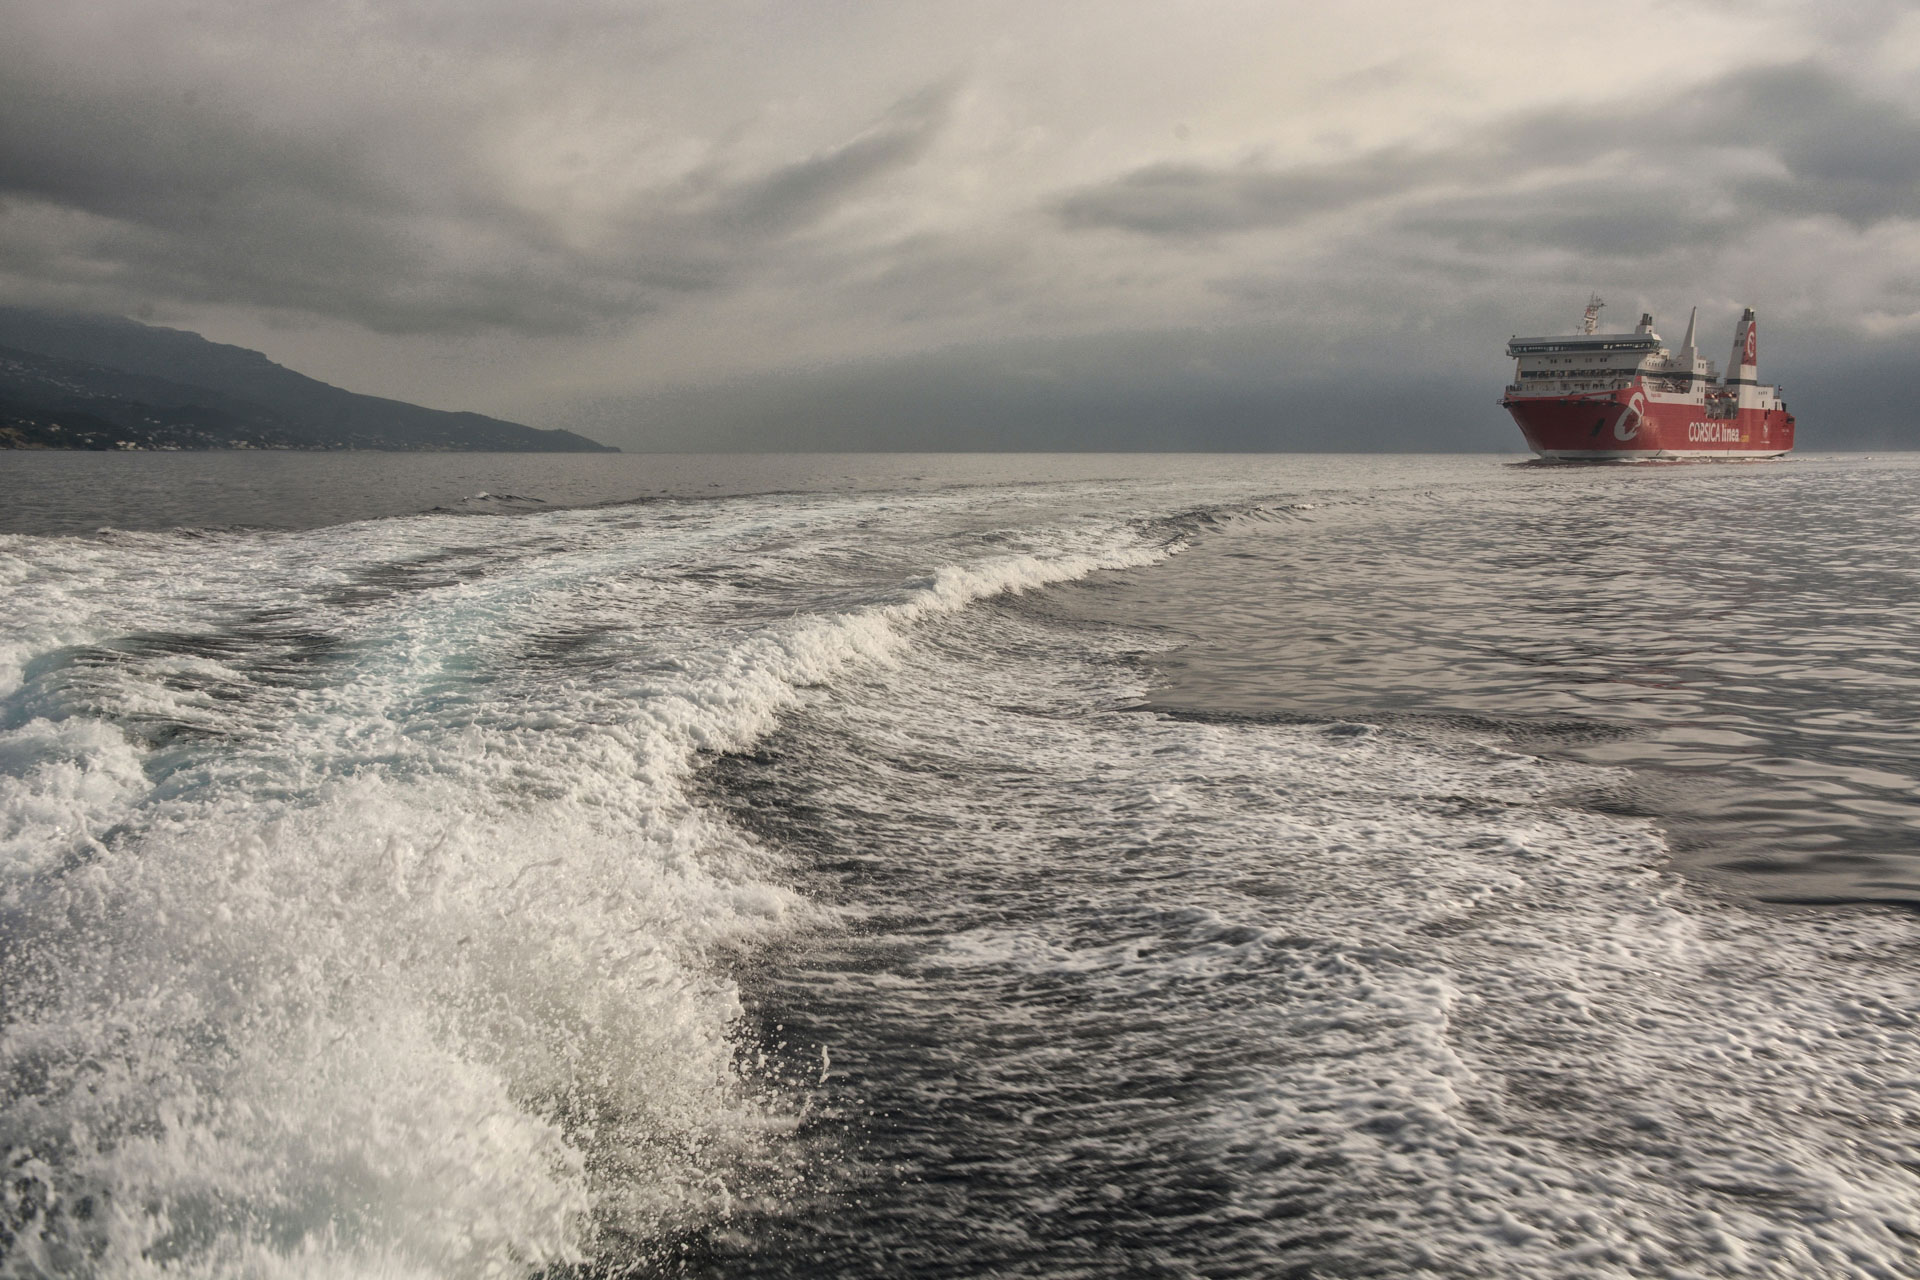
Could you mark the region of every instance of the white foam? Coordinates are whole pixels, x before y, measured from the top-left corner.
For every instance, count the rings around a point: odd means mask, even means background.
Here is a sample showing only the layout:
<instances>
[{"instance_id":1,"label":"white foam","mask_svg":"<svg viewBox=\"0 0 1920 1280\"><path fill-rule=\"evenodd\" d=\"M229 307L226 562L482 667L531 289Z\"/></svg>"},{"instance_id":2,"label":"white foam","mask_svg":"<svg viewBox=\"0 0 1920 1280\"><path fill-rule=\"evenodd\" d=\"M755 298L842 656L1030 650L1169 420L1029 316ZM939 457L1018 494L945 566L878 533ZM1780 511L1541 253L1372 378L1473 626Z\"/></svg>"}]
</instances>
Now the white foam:
<instances>
[{"instance_id":1,"label":"white foam","mask_svg":"<svg viewBox=\"0 0 1920 1280\"><path fill-rule=\"evenodd\" d=\"M1906 920L1763 917L1701 895L1666 874L1661 836L1645 821L1568 810L1555 798L1605 779L1454 736L1182 721L1114 710L1143 692L1126 659L1155 641L1067 632L969 603L1162 557L1191 497L1089 486L1073 493L762 499L487 520L445 516L296 534L1 540L0 901L8 937L3 1063L14 1273L435 1276L521 1273L584 1256L609 1231L636 1247L793 1191L806 1174L781 1146L801 1104L743 1059L737 969L766 944L829 918L794 892L780 856L694 800L688 782L706 751L746 749L783 719L802 744L827 828L913 898L905 910L872 885L844 911L870 930L911 917L924 963L837 975L907 1017L958 973L984 1015L1029 1018L1053 1032L1002 1080L1011 1093L1061 1072L1095 1094L1123 1067L1180 1079L1195 1050L1242 1053L1225 1084L1125 1137L1149 1173L1160 1150L1196 1151L1232 1202L1191 1231L1237 1233L1249 1257L1298 1259L1315 1229L1325 1270L1540 1276L1902 1274L1915 1218L1916 989ZM818 1048L829 1098L861 1046ZM1078 1029L1139 1060L1071 1055ZM942 1032L964 1044L967 1009L942 1007ZM1320 503L1313 518L1365 519L1356 504ZM1051 1189L1022 1208L1037 1221L1066 1198ZM1114 512L1169 519L1151 535Z\"/></svg>"},{"instance_id":2,"label":"white foam","mask_svg":"<svg viewBox=\"0 0 1920 1280\"><path fill-rule=\"evenodd\" d=\"M1195 1246L1344 1273L1551 1276L1907 1274L1920 1217L1920 1143L1911 1134L1920 1041L1910 919L1884 914L1813 917L1761 914L1685 884L1667 872L1665 840L1648 821L1568 809L1556 798L1606 781L1606 771L1544 762L1445 732L1331 733L1319 726L1199 723L1109 710L1142 692L1123 666L1086 664L1098 643L1006 616L915 652L865 697L808 711L805 802L838 841L886 860L895 903L869 904L919 946L888 951L910 961L865 998L907 1020L938 1004L942 1052L966 1061L972 1086L1037 1124L1064 1108L1047 1144L1034 1148L1026 1230L1047 1239L1046 1205L1073 1203L1054 1152L1119 1141L1107 1131L1078 1138L1070 1116L1105 1089L1128 1099L1132 1176L1230 1186L1230 1203L1182 1232ZM1219 1073L1217 1091L1195 1100L1196 1058ZM1163 1099L1141 1100L1140 1080L1180 1081ZM1003 1179L1015 1146L993 1147Z\"/></svg>"},{"instance_id":3,"label":"white foam","mask_svg":"<svg viewBox=\"0 0 1920 1280\"><path fill-rule=\"evenodd\" d=\"M713 1216L781 1168L769 1145L792 1123L788 1101L737 1061L734 958L810 918L775 856L689 799L684 785L701 751L740 748L846 671L895 662L919 623L984 598L1166 554L1111 517L978 538L961 498L936 539L905 537L924 513L835 500L561 513L517 520L495 546L473 547L474 522L440 516L291 535L114 535L99 539L5 540L11 638L0 678L14 722L0 733L0 882L12 948L0 1061L15 1083L0 1123L14 1163L13 1269L104 1274L518 1274L581 1257L598 1230L649 1238ZM577 648L538 658L549 635Z\"/></svg>"}]
</instances>

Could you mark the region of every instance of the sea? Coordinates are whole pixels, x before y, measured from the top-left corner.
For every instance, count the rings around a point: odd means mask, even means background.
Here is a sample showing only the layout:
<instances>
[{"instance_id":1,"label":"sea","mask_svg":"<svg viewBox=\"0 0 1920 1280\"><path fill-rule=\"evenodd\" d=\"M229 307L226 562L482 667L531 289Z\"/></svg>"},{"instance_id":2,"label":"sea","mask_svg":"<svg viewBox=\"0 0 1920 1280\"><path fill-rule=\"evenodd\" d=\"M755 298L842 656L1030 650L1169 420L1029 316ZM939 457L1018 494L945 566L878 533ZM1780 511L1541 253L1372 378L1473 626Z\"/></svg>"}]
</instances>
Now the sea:
<instances>
[{"instance_id":1,"label":"sea","mask_svg":"<svg viewBox=\"0 0 1920 1280\"><path fill-rule=\"evenodd\" d=\"M1920 1254L1920 455L1800 456L1775 463L1542 468L1499 456L952 455L760 456L0 453L0 1275L102 1277L1916 1277Z\"/></svg>"}]
</instances>

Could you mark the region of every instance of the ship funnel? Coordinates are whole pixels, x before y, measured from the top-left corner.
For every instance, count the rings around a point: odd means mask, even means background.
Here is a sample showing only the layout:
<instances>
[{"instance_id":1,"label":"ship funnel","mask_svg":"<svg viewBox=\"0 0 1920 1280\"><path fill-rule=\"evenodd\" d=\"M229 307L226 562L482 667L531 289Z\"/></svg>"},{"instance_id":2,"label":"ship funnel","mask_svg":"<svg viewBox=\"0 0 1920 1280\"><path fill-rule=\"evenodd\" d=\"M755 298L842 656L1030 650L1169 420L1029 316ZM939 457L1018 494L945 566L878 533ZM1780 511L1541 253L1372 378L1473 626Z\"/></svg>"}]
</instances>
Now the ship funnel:
<instances>
[{"instance_id":1,"label":"ship funnel","mask_svg":"<svg viewBox=\"0 0 1920 1280\"><path fill-rule=\"evenodd\" d=\"M1643 313L1638 326L1636 332L1640 334L1649 334L1653 332L1653 317L1651 313Z\"/></svg>"},{"instance_id":2,"label":"ship funnel","mask_svg":"<svg viewBox=\"0 0 1920 1280\"><path fill-rule=\"evenodd\" d=\"M1728 377L1728 383L1754 383L1757 379L1757 325L1753 308L1746 308L1736 330Z\"/></svg>"},{"instance_id":3,"label":"ship funnel","mask_svg":"<svg viewBox=\"0 0 1920 1280\"><path fill-rule=\"evenodd\" d=\"M1691 370L1693 360L1697 359L1696 338L1697 306L1691 309L1684 339L1681 345L1681 358Z\"/></svg>"}]
</instances>

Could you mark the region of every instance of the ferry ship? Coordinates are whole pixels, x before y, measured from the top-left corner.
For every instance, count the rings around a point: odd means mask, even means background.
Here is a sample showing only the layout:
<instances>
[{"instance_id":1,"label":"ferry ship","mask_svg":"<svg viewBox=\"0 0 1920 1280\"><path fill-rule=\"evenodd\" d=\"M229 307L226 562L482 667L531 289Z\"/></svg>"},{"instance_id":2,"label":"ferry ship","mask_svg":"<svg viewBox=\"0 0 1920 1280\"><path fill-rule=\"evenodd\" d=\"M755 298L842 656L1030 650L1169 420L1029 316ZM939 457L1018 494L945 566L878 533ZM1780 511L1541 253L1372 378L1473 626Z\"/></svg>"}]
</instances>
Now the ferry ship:
<instances>
[{"instance_id":1,"label":"ferry ship","mask_svg":"<svg viewBox=\"0 0 1920 1280\"><path fill-rule=\"evenodd\" d=\"M1757 328L1754 309L1746 308L1738 324L1725 380L1695 348L1696 307L1677 355L1666 348L1648 313L1631 333L1600 333L1599 314L1604 302L1595 294L1588 303L1580 332L1562 336L1511 338L1507 351L1516 362L1514 379L1501 398L1535 455L1550 461L1642 461L1688 459L1756 459L1782 456L1794 446L1795 421L1774 387L1757 381Z\"/></svg>"}]
</instances>

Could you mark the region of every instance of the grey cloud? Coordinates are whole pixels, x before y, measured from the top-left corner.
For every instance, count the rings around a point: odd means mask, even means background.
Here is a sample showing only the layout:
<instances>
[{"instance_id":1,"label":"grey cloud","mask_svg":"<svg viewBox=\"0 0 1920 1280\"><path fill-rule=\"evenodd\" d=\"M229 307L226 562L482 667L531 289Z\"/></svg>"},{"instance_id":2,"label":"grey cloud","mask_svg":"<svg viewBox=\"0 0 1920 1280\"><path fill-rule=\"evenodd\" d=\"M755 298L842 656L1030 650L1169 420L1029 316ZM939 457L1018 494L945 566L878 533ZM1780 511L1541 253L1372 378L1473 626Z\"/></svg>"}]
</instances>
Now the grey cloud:
<instances>
[{"instance_id":1,"label":"grey cloud","mask_svg":"<svg viewBox=\"0 0 1920 1280\"><path fill-rule=\"evenodd\" d=\"M88 96L69 86L46 86L18 59L0 78L0 195L15 206L15 228L25 205L94 217L81 244L41 245L7 237L6 256L15 273L56 283L64 266L82 283L108 276L131 294L182 301L231 301L346 316L381 331L471 329L491 322L538 330L563 326L612 302L592 277L570 288L549 239L535 221L506 208L436 208L431 196L382 171L376 141L348 134L278 130L189 96L121 89ZM448 231L494 250L463 270L446 271L446 251L437 239Z\"/></svg>"},{"instance_id":2,"label":"grey cloud","mask_svg":"<svg viewBox=\"0 0 1920 1280\"><path fill-rule=\"evenodd\" d=\"M526 333L567 333L642 315L674 294L722 288L755 254L826 216L854 194L919 159L944 120L944 90L911 97L848 143L762 174L706 177L637 196L622 218L625 233L585 245L498 191L479 159L478 127L452 118L412 118L389 139L377 125L275 126L191 93L53 82L26 51L0 55L0 211L0 262L18 290L69 291L106 306L145 301L235 303L342 318L384 333L469 333L493 328Z\"/></svg>"},{"instance_id":3,"label":"grey cloud","mask_svg":"<svg viewBox=\"0 0 1920 1280\"><path fill-rule=\"evenodd\" d=\"M1284 226L1314 215L1350 211L1383 200L1400 206L1400 228L1491 251L1527 243L1604 255L1660 253L1770 216L1821 213L1860 225L1920 213L1920 119L1900 104L1872 99L1836 72L1811 62L1742 71L1670 100L1611 111L1553 112L1500 124L1449 148L1423 153L1385 148L1339 163L1285 169L1154 164L1068 194L1056 204L1055 214L1069 229L1108 228L1174 240ZM1608 157L1616 176L1599 181L1581 167ZM1741 153L1766 162L1774 173L1736 162Z\"/></svg>"},{"instance_id":4,"label":"grey cloud","mask_svg":"<svg viewBox=\"0 0 1920 1280\"><path fill-rule=\"evenodd\" d=\"M1473 81L1480 62L1386 38L1358 71L1299 49L1288 83L1217 76L1218 54L1170 49L1166 84L1142 81L1129 21L1092 47L1075 21L1036 18L1009 42L1005 15L927 4L917 18L883 6L637 5L628 0L401 0L344 10L278 1L141 5L104 0L99 7L18 6L0 50L0 294L43 304L134 311L229 328L289 360L375 361L394 392L473 377L489 394L540 399L558 383L656 386L670 377L740 379L779 363L846 365L866 355L1002 336L1193 323L1212 336L1245 320L1362 337L1399 329L1407 349L1428 352L1455 332L1505 331L1560 294L1722 297L1759 288L1753 250L1761 241L1832 254L1834 304L1894 316L1911 310L1892 278L1912 274L1898 235L1887 234L1884 267L1842 225L1768 226L1808 216L1866 227L1920 208L1920 117L1844 75L1884 33L1885 13L1842 40L1827 23L1754 56L1817 57L1734 75L1700 90L1522 114L1425 147L1354 150L1309 164L1192 162L1201 146L1260 146L1259 110L1314 93L1297 126L1337 139L1395 112L1477 113L1515 89ZM993 404L1000 365L931 364L861 384L873 412L966 394ZM1168 148L1092 183L1033 194L1052 166L1132 144ZM1216 407L1285 394L1265 376L1193 382L1178 364L1164 378ZM1085 402L1121 421L1134 411L1093 389L1105 378L1158 405L1129 359L1084 367ZM1220 25L1285 39L1289 20L1251 11ZM1478 337L1429 370L1444 376L1484 354ZM1345 347L1325 349L1325 369L1363 368ZM1461 29L1448 39L1501 42L1515 34ZM1465 378L1479 407L1498 370ZM1046 409L1040 389L1005 412Z\"/></svg>"},{"instance_id":5,"label":"grey cloud","mask_svg":"<svg viewBox=\"0 0 1920 1280\"><path fill-rule=\"evenodd\" d=\"M1510 423L1487 403L1500 367L1406 368L1394 338L1358 342L1348 354L1394 371L1359 382L1328 367L1324 349L1307 333L1244 329L1129 333L973 345L891 359L874 359L638 397L621 397L576 404L554 420L638 451L1083 450L1504 450L1518 448Z\"/></svg>"},{"instance_id":6,"label":"grey cloud","mask_svg":"<svg viewBox=\"0 0 1920 1280\"><path fill-rule=\"evenodd\" d=\"M1572 183L1522 198L1509 194L1453 198L1429 203L1396 220L1400 230L1446 241L1476 255L1495 256L1526 249L1568 249L1599 258L1648 258L1712 243L1745 225L1746 217L1723 202L1701 199L1663 175L1647 181L1613 179Z\"/></svg>"},{"instance_id":7,"label":"grey cloud","mask_svg":"<svg viewBox=\"0 0 1920 1280\"><path fill-rule=\"evenodd\" d=\"M895 107L881 124L857 139L724 191L707 215L716 225L761 234L786 232L814 221L851 194L887 172L915 162L925 153L945 116L949 92L931 90L912 97Z\"/></svg>"},{"instance_id":8,"label":"grey cloud","mask_svg":"<svg viewBox=\"0 0 1920 1280\"><path fill-rule=\"evenodd\" d=\"M1565 112L1510 124L1491 150L1501 158L1487 194L1414 193L1396 223L1399 229L1446 242L1467 252L1493 254L1521 247L1554 249L1605 259L1653 260L1729 238L1782 217L1826 216L1863 228L1888 219L1920 215L1920 119L1900 104L1870 98L1837 73L1813 63L1746 70L1674 99L1598 119ZM1538 170L1610 155L1607 178L1578 173L1552 180Z\"/></svg>"},{"instance_id":9,"label":"grey cloud","mask_svg":"<svg viewBox=\"0 0 1920 1280\"><path fill-rule=\"evenodd\" d=\"M1440 176L1448 160L1396 151L1377 152L1347 163L1275 171L1255 168L1220 169L1188 164L1156 164L1139 169L1101 185L1076 192L1059 201L1057 213L1068 226L1079 228L1109 227L1153 236L1192 237L1288 225L1318 214L1397 192Z\"/></svg>"},{"instance_id":10,"label":"grey cloud","mask_svg":"<svg viewBox=\"0 0 1920 1280\"><path fill-rule=\"evenodd\" d=\"M1828 214L1859 225L1920 212L1920 117L1904 105L1869 96L1840 72L1812 61L1743 70L1669 100L1598 119L1563 111L1507 125L1499 148L1510 172L1523 172L1547 157L1563 163L1611 151L1630 159L1648 174L1701 179L1726 195L1743 198L1758 212ZM1714 161L1742 153L1765 160L1778 172L1760 176Z\"/></svg>"},{"instance_id":11,"label":"grey cloud","mask_svg":"<svg viewBox=\"0 0 1920 1280\"><path fill-rule=\"evenodd\" d=\"M1730 79L1689 102L1687 114L1699 120L1693 130L1705 138L1774 149L1793 171L1813 179L1862 179L1906 185L1920 178L1920 121L1898 105L1865 98L1840 76L1811 64L1772 68Z\"/></svg>"},{"instance_id":12,"label":"grey cloud","mask_svg":"<svg viewBox=\"0 0 1920 1280\"><path fill-rule=\"evenodd\" d=\"M853 279L852 292L866 306L909 321L947 315L973 307L998 311L1023 305L1041 268L1034 248L1024 237L985 238L920 235L868 253L864 271L856 272L849 263L844 275Z\"/></svg>"},{"instance_id":13,"label":"grey cloud","mask_svg":"<svg viewBox=\"0 0 1920 1280\"><path fill-rule=\"evenodd\" d=\"M1802 66L1777 69L1733 86L1726 99L1713 105L1722 138L1774 153L1788 170L1785 178L1755 181L1745 188L1750 197L1786 210L1832 214L1860 226L1891 217L1920 215L1920 119L1897 105L1866 99L1835 75Z\"/></svg>"},{"instance_id":14,"label":"grey cloud","mask_svg":"<svg viewBox=\"0 0 1920 1280\"><path fill-rule=\"evenodd\" d=\"M652 394L575 403L554 421L633 451L1085 450L1522 451L1518 433L1493 398L1511 367L1487 335L1506 332L1504 310L1466 307L1456 347L1409 326L1332 345L1310 325L1103 334L1076 338L981 344L891 359L875 359ZM1802 449L1915 448L1920 434L1907 407L1914 339L1845 340L1825 325L1805 326L1778 318L1768 321L1769 377L1779 379L1802 425Z\"/></svg>"},{"instance_id":15,"label":"grey cloud","mask_svg":"<svg viewBox=\"0 0 1920 1280\"><path fill-rule=\"evenodd\" d=\"M1668 102L1601 123L1565 113L1512 126L1506 151L1517 173L1538 157L1576 158L1614 152L1616 175L1603 182L1581 177L1471 203L1447 202L1408 214L1401 225L1468 245L1504 231L1517 241L1606 257L1655 257L1674 249L1695 247L1779 217L1827 216L1862 228L1891 218L1920 216L1920 119L1900 104L1873 99L1830 69L1807 63L1744 71Z\"/></svg>"}]
</instances>

